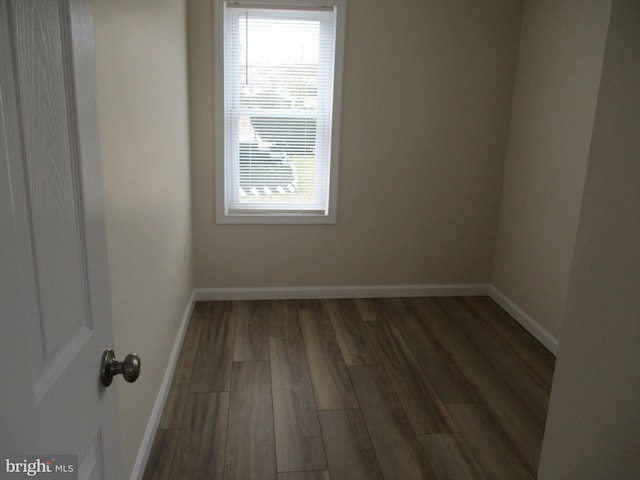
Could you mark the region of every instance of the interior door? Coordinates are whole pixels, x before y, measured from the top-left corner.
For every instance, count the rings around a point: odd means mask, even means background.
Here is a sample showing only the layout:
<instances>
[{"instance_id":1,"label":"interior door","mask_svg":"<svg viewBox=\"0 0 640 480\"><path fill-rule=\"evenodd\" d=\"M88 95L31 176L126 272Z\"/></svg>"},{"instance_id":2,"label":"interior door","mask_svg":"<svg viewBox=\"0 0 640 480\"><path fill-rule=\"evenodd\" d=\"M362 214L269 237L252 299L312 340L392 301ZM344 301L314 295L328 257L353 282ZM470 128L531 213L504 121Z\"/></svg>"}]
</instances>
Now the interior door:
<instances>
[{"instance_id":1,"label":"interior door","mask_svg":"<svg viewBox=\"0 0 640 480\"><path fill-rule=\"evenodd\" d=\"M0 0L0 421L0 455L79 455L79 478L122 480L115 383L107 389L99 383L101 353L113 344L111 325L94 72L92 19L89 0Z\"/></svg>"}]
</instances>

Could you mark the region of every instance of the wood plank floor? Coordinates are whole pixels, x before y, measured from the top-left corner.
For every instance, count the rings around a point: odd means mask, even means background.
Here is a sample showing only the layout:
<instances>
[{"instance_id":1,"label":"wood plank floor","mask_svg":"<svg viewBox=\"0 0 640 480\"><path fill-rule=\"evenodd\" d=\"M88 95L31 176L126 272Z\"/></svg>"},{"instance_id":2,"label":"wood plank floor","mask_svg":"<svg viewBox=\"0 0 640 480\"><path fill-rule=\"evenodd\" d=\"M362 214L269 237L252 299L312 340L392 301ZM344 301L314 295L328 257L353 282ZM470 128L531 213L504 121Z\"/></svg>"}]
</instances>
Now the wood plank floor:
<instances>
[{"instance_id":1,"label":"wood plank floor","mask_svg":"<svg viewBox=\"0 0 640 480\"><path fill-rule=\"evenodd\" d=\"M532 480L536 478L555 358L488 297L420 298L198 302L193 311L167 402L145 471L144 479L297 480L423 479L446 480Z\"/></svg>"}]
</instances>

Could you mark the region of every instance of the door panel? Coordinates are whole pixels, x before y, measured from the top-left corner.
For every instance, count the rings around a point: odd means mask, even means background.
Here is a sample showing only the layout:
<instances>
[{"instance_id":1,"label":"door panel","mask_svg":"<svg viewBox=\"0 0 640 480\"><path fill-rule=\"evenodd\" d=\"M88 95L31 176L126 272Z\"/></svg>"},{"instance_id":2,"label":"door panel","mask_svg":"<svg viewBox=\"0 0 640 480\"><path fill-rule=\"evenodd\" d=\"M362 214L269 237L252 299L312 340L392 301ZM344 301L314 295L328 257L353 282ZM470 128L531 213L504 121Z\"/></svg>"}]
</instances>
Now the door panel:
<instances>
[{"instance_id":1,"label":"door panel","mask_svg":"<svg viewBox=\"0 0 640 480\"><path fill-rule=\"evenodd\" d=\"M63 19L67 17L64 4L56 2L42 2L36 7L28 2L14 2L13 7L15 52L14 61L22 123L21 140L23 144L25 188L28 198L30 215L26 217L26 229L31 232L32 245L26 245L34 263L32 269L38 273L35 288L37 310L32 322L35 362L38 367L36 382L36 395L41 398L52 383L58 372L62 372L90 335L91 319L86 303L88 278L86 268L81 207L74 179L79 179L80 159L74 146L78 143L73 93L72 65L66 52L71 52L70 37Z\"/></svg>"},{"instance_id":2,"label":"door panel","mask_svg":"<svg viewBox=\"0 0 640 480\"><path fill-rule=\"evenodd\" d=\"M113 347L111 325L95 90L92 21L89 0L0 0L0 222L0 292L3 334L0 338L0 389L3 407L0 412L0 454L78 454L81 478L121 479L115 383L107 390L98 383L102 350Z\"/></svg>"},{"instance_id":3,"label":"door panel","mask_svg":"<svg viewBox=\"0 0 640 480\"><path fill-rule=\"evenodd\" d=\"M99 433L93 440L84 456L79 459L79 479L96 480L100 480L104 479L103 474L103 468L104 460L102 457L102 452L103 452L101 435Z\"/></svg>"},{"instance_id":4,"label":"door panel","mask_svg":"<svg viewBox=\"0 0 640 480\"><path fill-rule=\"evenodd\" d=\"M81 272L81 245L77 203L73 180L77 176L78 158L71 146L77 142L73 126L75 122L70 96L72 87L65 73L71 70L68 60L63 54L63 45L69 38L60 23L62 5L56 2L43 2L36 8L28 2L15 2L13 6L16 79L19 86L19 101L23 124L22 137L26 165L25 172L31 212L29 227L33 234L33 253L38 273L40 314L36 333L41 335L44 360L56 351L72 332L82 326L84 302L83 279ZM59 272L65 272L65 282L60 282ZM66 44L64 50L71 50Z\"/></svg>"}]
</instances>

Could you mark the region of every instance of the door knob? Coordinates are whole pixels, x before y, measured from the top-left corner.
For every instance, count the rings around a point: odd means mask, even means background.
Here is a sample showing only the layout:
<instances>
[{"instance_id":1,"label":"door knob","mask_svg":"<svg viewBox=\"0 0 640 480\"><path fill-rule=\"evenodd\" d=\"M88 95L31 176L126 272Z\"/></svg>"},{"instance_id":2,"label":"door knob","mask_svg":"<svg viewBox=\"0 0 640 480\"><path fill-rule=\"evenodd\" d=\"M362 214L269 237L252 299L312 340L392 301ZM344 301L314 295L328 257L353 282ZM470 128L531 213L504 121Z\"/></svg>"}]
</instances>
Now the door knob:
<instances>
[{"instance_id":1,"label":"door knob","mask_svg":"<svg viewBox=\"0 0 640 480\"><path fill-rule=\"evenodd\" d=\"M122 374L125 380L130 383L135 382L139 375L141 363L140 358L137 354L131 353L126 356L123 362L117 361L113 350L109 349L104 351L102 358L100 378L102 385L106 387L110 385L115 375Z\"/></svg>"}]
</instances>

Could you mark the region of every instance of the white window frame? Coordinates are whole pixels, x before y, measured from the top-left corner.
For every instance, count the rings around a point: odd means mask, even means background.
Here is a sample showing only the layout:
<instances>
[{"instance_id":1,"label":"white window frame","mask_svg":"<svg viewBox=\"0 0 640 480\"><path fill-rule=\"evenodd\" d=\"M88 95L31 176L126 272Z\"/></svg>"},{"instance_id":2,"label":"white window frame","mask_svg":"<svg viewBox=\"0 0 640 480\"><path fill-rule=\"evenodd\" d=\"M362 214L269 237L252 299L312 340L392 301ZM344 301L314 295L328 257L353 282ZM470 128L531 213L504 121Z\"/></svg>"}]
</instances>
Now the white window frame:
<instances>
[{"instance_id":1,"label":"white window frame","mask_svg":"<svg viewBox=\"0 0 640 480\"><path fill-rule=\"evenodd\" d=\"M215 130L214 134L216 223L270 224L326 224L337 223L338 163L340 140L340 124L342 97L342 87L346 9L346 0L255 0L239 1L214 0L214 114ZM224 12L226 4L237 4L260 8L307 8L330 7L336 11L336 28L333 89L332 122L330 131L331 141L328 179L329 183L326 209L322 211L284 211L261 209L244 210L230 209L231 192L228 186L228 172L230 168L225 159L225 132L224 51Z\"/></svg>"}]
</instances>

